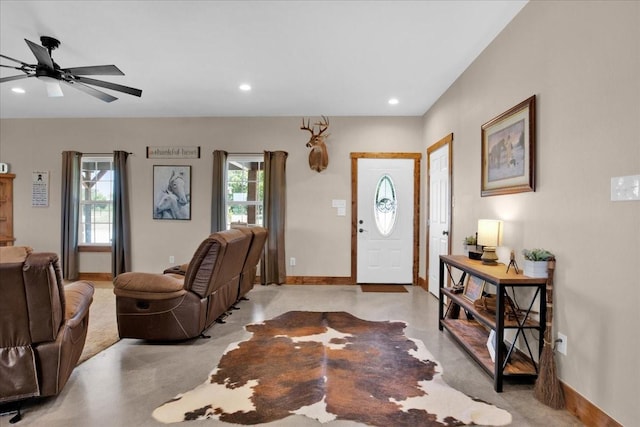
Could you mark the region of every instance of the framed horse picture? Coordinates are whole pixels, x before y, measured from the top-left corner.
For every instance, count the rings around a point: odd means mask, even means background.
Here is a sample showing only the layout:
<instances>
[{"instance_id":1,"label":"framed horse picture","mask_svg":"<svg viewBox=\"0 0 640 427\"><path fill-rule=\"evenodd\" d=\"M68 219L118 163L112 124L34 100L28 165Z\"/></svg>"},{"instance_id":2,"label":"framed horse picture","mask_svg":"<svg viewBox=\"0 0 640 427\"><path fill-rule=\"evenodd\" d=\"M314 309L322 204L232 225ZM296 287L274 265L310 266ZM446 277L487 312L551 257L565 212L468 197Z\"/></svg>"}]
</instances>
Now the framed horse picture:
<instances>
[{"instance_id":1,"label":"framed horse picture","mask_svg":"<svg viewBox=\"0 0 640 427\"><path fill-rule=\"evenodd\" d=\"M481 126L482 151L482 173L481 196L488 196L535 191L535 152L536 138L535 127L535 95L534 95L515 106Z\"/></svg>"},{"instance_id":2,"label":"framed horse picture","mask_svg":"<svg viewBox=\"0 0 640 427\"><path fill-rule=\"evenodd\" d=\"M153 165L153 219L164 220L191 220L190 194L191 190L191 166L179 166Z\"/></svg>"}]
</instances>

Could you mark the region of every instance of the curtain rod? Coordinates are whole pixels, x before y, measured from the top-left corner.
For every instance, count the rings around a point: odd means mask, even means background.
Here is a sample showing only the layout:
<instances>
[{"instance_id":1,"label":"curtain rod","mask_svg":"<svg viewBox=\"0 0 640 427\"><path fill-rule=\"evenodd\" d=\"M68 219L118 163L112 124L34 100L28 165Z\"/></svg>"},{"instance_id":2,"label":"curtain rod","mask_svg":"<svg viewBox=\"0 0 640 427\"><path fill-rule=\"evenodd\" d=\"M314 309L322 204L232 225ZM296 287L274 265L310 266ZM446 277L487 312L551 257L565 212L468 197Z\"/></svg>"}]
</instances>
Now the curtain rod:
<instances>
[{"instance_id":1,"label":"curtain rod","mask_svg":"<svg viewBox=\"0 0 640 427\"><path fill-rule=\"evenodd\" d=\"M113 152L107 153L89 153L82 152L78 153L81 155L98 156L108 156L113 155ZM127 154L131 155L135 155L135 154L131 152L127 152ZM116 151L120 151L118 150L113 150Z\"/></svg>"}]
</instances>

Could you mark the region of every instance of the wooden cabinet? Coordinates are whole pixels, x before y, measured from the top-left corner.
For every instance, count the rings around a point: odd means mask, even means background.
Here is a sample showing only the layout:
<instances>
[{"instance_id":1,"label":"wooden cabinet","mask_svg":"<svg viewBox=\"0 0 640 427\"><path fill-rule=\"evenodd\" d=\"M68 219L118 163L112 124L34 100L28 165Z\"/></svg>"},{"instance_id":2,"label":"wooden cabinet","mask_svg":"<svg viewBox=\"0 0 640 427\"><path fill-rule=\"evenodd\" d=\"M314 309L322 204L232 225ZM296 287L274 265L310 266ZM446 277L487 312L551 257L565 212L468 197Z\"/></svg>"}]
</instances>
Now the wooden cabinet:
<instances>
[{"instance_id":1,"label":"wooden cabinet","mask_svg":"<svg viewBox=\"0 0 640 427\"><path fill-rule=\"evenodd\" d=\"M532 278L516 273L512 267L508 273L506 265L489 266L461 255L441 255L440 260L440 277L439 330L446 329L452 336L472 357L475 361L493 377L495 390L501 393L504 377L528 379L535 379L540 368L534 359L533 351L537 351L537 357L542 351L546 312L546 278ZM477 309L472 302L450 287L444 287L446 274L451 277L451 269L456 269L462 272L461 282L469 274L496 286L496 314L490 313L482 309ZM515 288L531 287L530 301L520 301L519 315L512 318L505 317L504 296L510 293L514 296ZM491 359L487 345L490 330L495 331L496 343L505 343L505 330L514 332L509 335L513 342L506 345L495 345L495 360ZM450 309L456 306L462 308L459 314L451 315ZM524 351L515 347L519 339ZM532 313L538 313L538 320L532 318Z\"/></svg>"},{"instance_id":2,"label":"wooden cabinet","mask_svg":"<svg viewBox=\"0 0 640 427\"><path fill-rule=\"evenodd\" d=\"M0 246L12 246L15 240L13 233L13 181L15 177L15 174L0 174Z\"/></svg>"}]
</instances>

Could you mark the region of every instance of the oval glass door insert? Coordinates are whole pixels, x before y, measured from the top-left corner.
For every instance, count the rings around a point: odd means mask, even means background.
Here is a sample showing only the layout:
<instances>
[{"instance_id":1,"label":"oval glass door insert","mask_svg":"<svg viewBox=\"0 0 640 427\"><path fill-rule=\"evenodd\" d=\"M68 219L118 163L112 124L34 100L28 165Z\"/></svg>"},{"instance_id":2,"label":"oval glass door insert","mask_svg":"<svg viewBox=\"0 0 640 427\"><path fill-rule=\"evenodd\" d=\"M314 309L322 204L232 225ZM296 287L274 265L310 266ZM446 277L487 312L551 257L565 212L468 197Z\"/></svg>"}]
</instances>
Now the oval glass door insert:
<instances>
[{"instance_id":1,"label":"oval glass door insert","mask_svg":"<svg viewBox=\"0 0 640 427\"><path fill-rule=\"evenodd\" d=\"M386 237L390 235L395 225L397 208L396 189L392 179L389 175L385 174L379 180L376 186L374 205L374 216L377 228L382 235Z\"/></svg>"}]
</instances>

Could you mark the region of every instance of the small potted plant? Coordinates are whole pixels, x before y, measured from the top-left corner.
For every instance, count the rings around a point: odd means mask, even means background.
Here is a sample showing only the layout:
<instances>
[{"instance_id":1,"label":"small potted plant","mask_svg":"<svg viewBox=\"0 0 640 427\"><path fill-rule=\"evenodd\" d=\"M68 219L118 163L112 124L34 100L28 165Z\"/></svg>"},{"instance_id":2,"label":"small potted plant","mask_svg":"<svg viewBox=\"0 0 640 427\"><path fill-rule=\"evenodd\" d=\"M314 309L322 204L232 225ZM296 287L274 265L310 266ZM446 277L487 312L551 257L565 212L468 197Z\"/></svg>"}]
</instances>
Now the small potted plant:
<instances>
[{"instance_id":1,"label":"small potted plant","mask_svg":"<svg viewBox=\"0 0 640 427\"><path fill-rule=\"evenodd\" d=\"M522 253L525 259L524 264L524 275L535 278L545 278L548 276L547 265L549 260L555 259L555 255L546 249L539 249L524 249Z\"/></svg>"},{"instance_id":2,"label":"small potted plant","mask_svg":"<svg viewBox=\"0 0 640 427\"><path fill-rule=\"evenodd\" d=\"M464 238L463 244L466 251L473 249L475 250L475 245L476 247L477 241L475 235L471 235L473 236L468 236Z\"/></svg>"},{"instance_id":3,"label":"small potted plant","mask_svg":"<svg viewBox=\"0 0 640 427\"><path fill-rule=\"evenodd\" d=\"M468 254L469 258L474 259L479 259L479 256L477 250L477 239L476 235L472 235L464 238L463 243L465 252Z\"/></svg>"}]
</instances>

